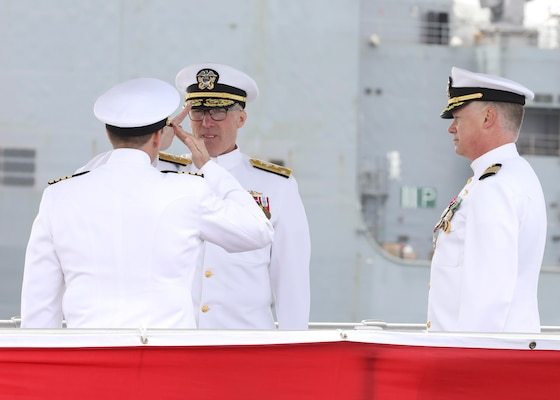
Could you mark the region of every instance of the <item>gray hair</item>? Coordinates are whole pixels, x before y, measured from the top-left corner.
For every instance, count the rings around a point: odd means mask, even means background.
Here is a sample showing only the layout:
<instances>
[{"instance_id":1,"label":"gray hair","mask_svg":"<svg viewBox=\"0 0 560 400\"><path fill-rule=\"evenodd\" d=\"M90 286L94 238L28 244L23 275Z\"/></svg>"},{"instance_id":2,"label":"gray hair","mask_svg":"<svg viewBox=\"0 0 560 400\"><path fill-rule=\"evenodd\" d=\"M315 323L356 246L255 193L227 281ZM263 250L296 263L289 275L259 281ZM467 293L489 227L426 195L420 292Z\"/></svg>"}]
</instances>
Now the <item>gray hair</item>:
<instances>
[{"instance_id":1,"label":"gray hair","mask_svg":"<svg viewBox=\"0 0 560 400\"><path fill-rule=\"evenodd\" d=\"M517 140L523 120L525 111L524 106L520 104L511 103L503 102L480 102L485 106L490 106L494 107L497 111L498 117L503 128L504 129L512 134Z\"/></svg>"}]
</instances>

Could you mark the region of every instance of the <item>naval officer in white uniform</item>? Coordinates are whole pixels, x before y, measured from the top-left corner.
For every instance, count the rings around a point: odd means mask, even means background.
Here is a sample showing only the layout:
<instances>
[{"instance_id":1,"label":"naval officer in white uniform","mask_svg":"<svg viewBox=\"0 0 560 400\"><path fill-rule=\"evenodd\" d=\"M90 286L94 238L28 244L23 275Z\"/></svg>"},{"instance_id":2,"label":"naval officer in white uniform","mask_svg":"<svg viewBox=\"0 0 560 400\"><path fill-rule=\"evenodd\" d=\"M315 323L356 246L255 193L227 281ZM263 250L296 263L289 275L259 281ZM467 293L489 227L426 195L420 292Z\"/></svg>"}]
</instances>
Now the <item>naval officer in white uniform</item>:
<instances>
[{"instance_id":1,"label":"naval officer in white uniform","mask_svg":"<svg viewBox=\"0 0 560 400\"><path fill-rule=\"evenodd\" d=\"M432 260L428 307L428 331L509 332L540 332L540 323L537 299L538 280L545 247L547 221L544 197L539 180L529 163L519 155L515 144L522 124L525 100L535 97L530 90L518 83L500 77L476 73L453 67L448 86L448 105L441 114L442 118L453 119L447 131L452 135L456 153L471 160L473 174L464 187L444 211L434 230L435 253Z\"/></svg>"},{"instance_id":2,"label":"naval officer in white uniform","mask_svg":"<svg viewBox=\"0 0 560 400\"><path fill-rule=\"evenodd\" d=\"M44 191L38 214L33 225L26 253L22 291L21 326L25 328L60 328L65 318L68 328L195 328L195 316L190 292L196 261L202 252L204 240L231 252L253 250L271 245L274 229L250 194L224 169L211 160L202 140L192 137L185 139L201 174L162 173L151 165L157 157L162 139L162 131L169 117L179 106L180 96L174 87L158 79L138 78L117 85L98 98L94 106L95 116L106 124L106 131L114 149L102 165L90 172L52 182ZM212 176L211 182L202 177L207 173Z\"/></svg>"},{"instance_id":3,"label":"naval officer in white uniform","mask_svg":"<svg viewBox=\"0 0 560 400\"><path fill-rule=\"evenodd\" d=\"M203 139L214 162L228 170L255 199L273 224L275 231L275 241L264 249L232 254L211 243L206 244L203 261L198 265L193 292L199 329L274 329L276 320L279 329L308 329L310 301L309 267L310 259L310 240L308 222L296 181L290 169L263 161L244 154L236 143L238 129L242 128L247 119L246 104L254 100L258 94L257 84L252 78L231 66L213 63L203 63L186 67L176 75L176 86L185 96L187 105L193 108L189 112L191 130L195 137ZM173 157L161 155L158 168L199 171L190 161L191 156L183 157ZM206 178L211 180L216 177L205 173Z\"/></svg>"},{"instance_id":4,"label":"naval officer in white uniform","mask_svg":"<svg viewBox=\"0 0 560 400\"><path fill-rule=\"evenodd\" d=\"M213 161L229 171L254 198L272 222L275 232L274 244L259 250L231 254L210 243L206 244L203 257L198 263L192 289L198 327L202 329L274 329L277 325L279 329L307 329L309 321L310 303L309 265L310 261L310 240L308 222L296 181L290 169L253 158L241 152L236 142L238 129L243 127L247 118L246 105L258 96L258 86L252 78L231 66L213 63L206 63L188 66L176 75L176 86L185 95L186 107L174 120L181 121L188 115L194 136L203 140ZM159 170L186 171L199 171L189 154L182 156L161 153L155 164ZM112 152L107 152L94 158L75 172L92 170L106 163ZM165 143L163 149L169 145L169 128L164 128ZM205 179L210 181L220 177L205 172ZM186 133L176 132L178 138L184 140Z\"/></svg>"}]
</instances>

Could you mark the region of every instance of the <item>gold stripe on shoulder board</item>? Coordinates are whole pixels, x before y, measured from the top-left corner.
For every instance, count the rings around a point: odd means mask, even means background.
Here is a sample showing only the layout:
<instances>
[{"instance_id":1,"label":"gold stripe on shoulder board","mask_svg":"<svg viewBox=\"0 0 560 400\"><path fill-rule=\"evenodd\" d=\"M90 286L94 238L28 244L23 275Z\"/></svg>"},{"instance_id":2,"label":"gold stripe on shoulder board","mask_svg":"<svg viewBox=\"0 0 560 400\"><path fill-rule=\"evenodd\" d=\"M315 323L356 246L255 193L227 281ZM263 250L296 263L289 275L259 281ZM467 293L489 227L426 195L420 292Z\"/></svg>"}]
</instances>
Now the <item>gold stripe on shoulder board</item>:
<instances>
[{"instance_id":1,"label":"gold stripe on shoulder board","mask_svg":"<svg viewBox=\"0 0 560 400\"><path fill-rule=\"evenodd\" d=\"M196 176L200 177L204 177L204 174L199 172L182 171L166 170L162 170L161 173L174 173L179 174Z\"/></svg>"},{"instance_id":2,"label":"gold stripe on shoulder board","mask_svg":"<svg viewBox=\"0 0 560 400\"><path fill-rule=\"evenodd\" d=\"M480 176L479 180L482 180L490 176L494 175L499 171L502 166L502 164L498 163L496 163L486 169L482 175Z\"/></svg>"},{"instance_id":3,"label":"gold stripe on shoulder board","mask_svg":"<svg viewBox=\"0 0 560 400\"><path fill-rule=\"evenodd\" d=\"M272 163L265 161L257 159L251 158L250 162L253 167L279 175L288 178L291 176L292 170L288 168Z\"/></svg>"},{"instance_id":4,"label":"gold stripe on shoulder board","mask_svg":"<svg viewBox=\"0 0 560 400\"><path fill-rule=\"evenodd\" d=\"M54 179L50 181L48 181L48 185L51 185L61 181L86 174L91 171L83 171L83 172L60 178Z\"/></svg>"},{"instance_id":5,"label":"gold stripe on shoulder board","mask_svg":"<svg viewBox=\"0 0 560 400\"><path fill-rule=\"evenodd\" d=\"M192 163L191 159L186 157L174 155L169 153L161 152L159 152L158 156L159 160L165 161L180 165L184 165L184 166L188 165Z\"/></svg>"}]
</instances>

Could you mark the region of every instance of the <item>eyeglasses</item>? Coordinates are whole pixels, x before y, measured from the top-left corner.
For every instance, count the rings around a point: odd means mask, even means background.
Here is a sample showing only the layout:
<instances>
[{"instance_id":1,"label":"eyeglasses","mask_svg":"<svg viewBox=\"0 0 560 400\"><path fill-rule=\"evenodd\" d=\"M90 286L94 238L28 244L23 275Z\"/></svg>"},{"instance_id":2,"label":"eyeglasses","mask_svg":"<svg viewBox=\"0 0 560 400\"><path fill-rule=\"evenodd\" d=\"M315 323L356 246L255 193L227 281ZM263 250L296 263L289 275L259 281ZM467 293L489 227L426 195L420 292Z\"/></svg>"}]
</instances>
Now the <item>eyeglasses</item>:
<instances>
[{"instance_id":1,"label":"eyeglasses","mask_svg":"<svg viewBox=\"0 0 560 400\"><path fill-rule=\"evenodd\" d=\"M225 120L227 116L227 112L230 110L234 111L238 109L226 108L212 108L207 110L197 109L191 109L189 112L189 116L190 120L198 122L203 120L205 116L205 112L209 114L212 120L216 121L220 121Z\"/></svg>"}]
</instances>

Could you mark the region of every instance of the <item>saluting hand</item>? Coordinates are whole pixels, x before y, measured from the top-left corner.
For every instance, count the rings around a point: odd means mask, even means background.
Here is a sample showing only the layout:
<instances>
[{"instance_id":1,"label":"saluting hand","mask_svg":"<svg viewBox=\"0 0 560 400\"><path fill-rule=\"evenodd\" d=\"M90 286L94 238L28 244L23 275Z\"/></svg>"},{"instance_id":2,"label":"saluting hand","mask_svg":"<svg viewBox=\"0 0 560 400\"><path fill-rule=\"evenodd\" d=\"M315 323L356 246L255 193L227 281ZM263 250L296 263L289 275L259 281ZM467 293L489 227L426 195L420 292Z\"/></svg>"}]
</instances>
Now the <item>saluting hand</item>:
<instances>
[{"instance_id":1,"label":"saluting hand","mask_svg":"<svg viewBox=\"0 0 560 400\"><path fill-rule=\"evenodd\" d=\"M185 131L180 125L187 115L191 108L191 104L187 104L181 112L174 117L170 123L174 131L176 137L184 143L191 151L193 164L199 169L203 167L210 158L209 154L202 139L194 137L193 135Z\"/></svg>"}]
</instances>

